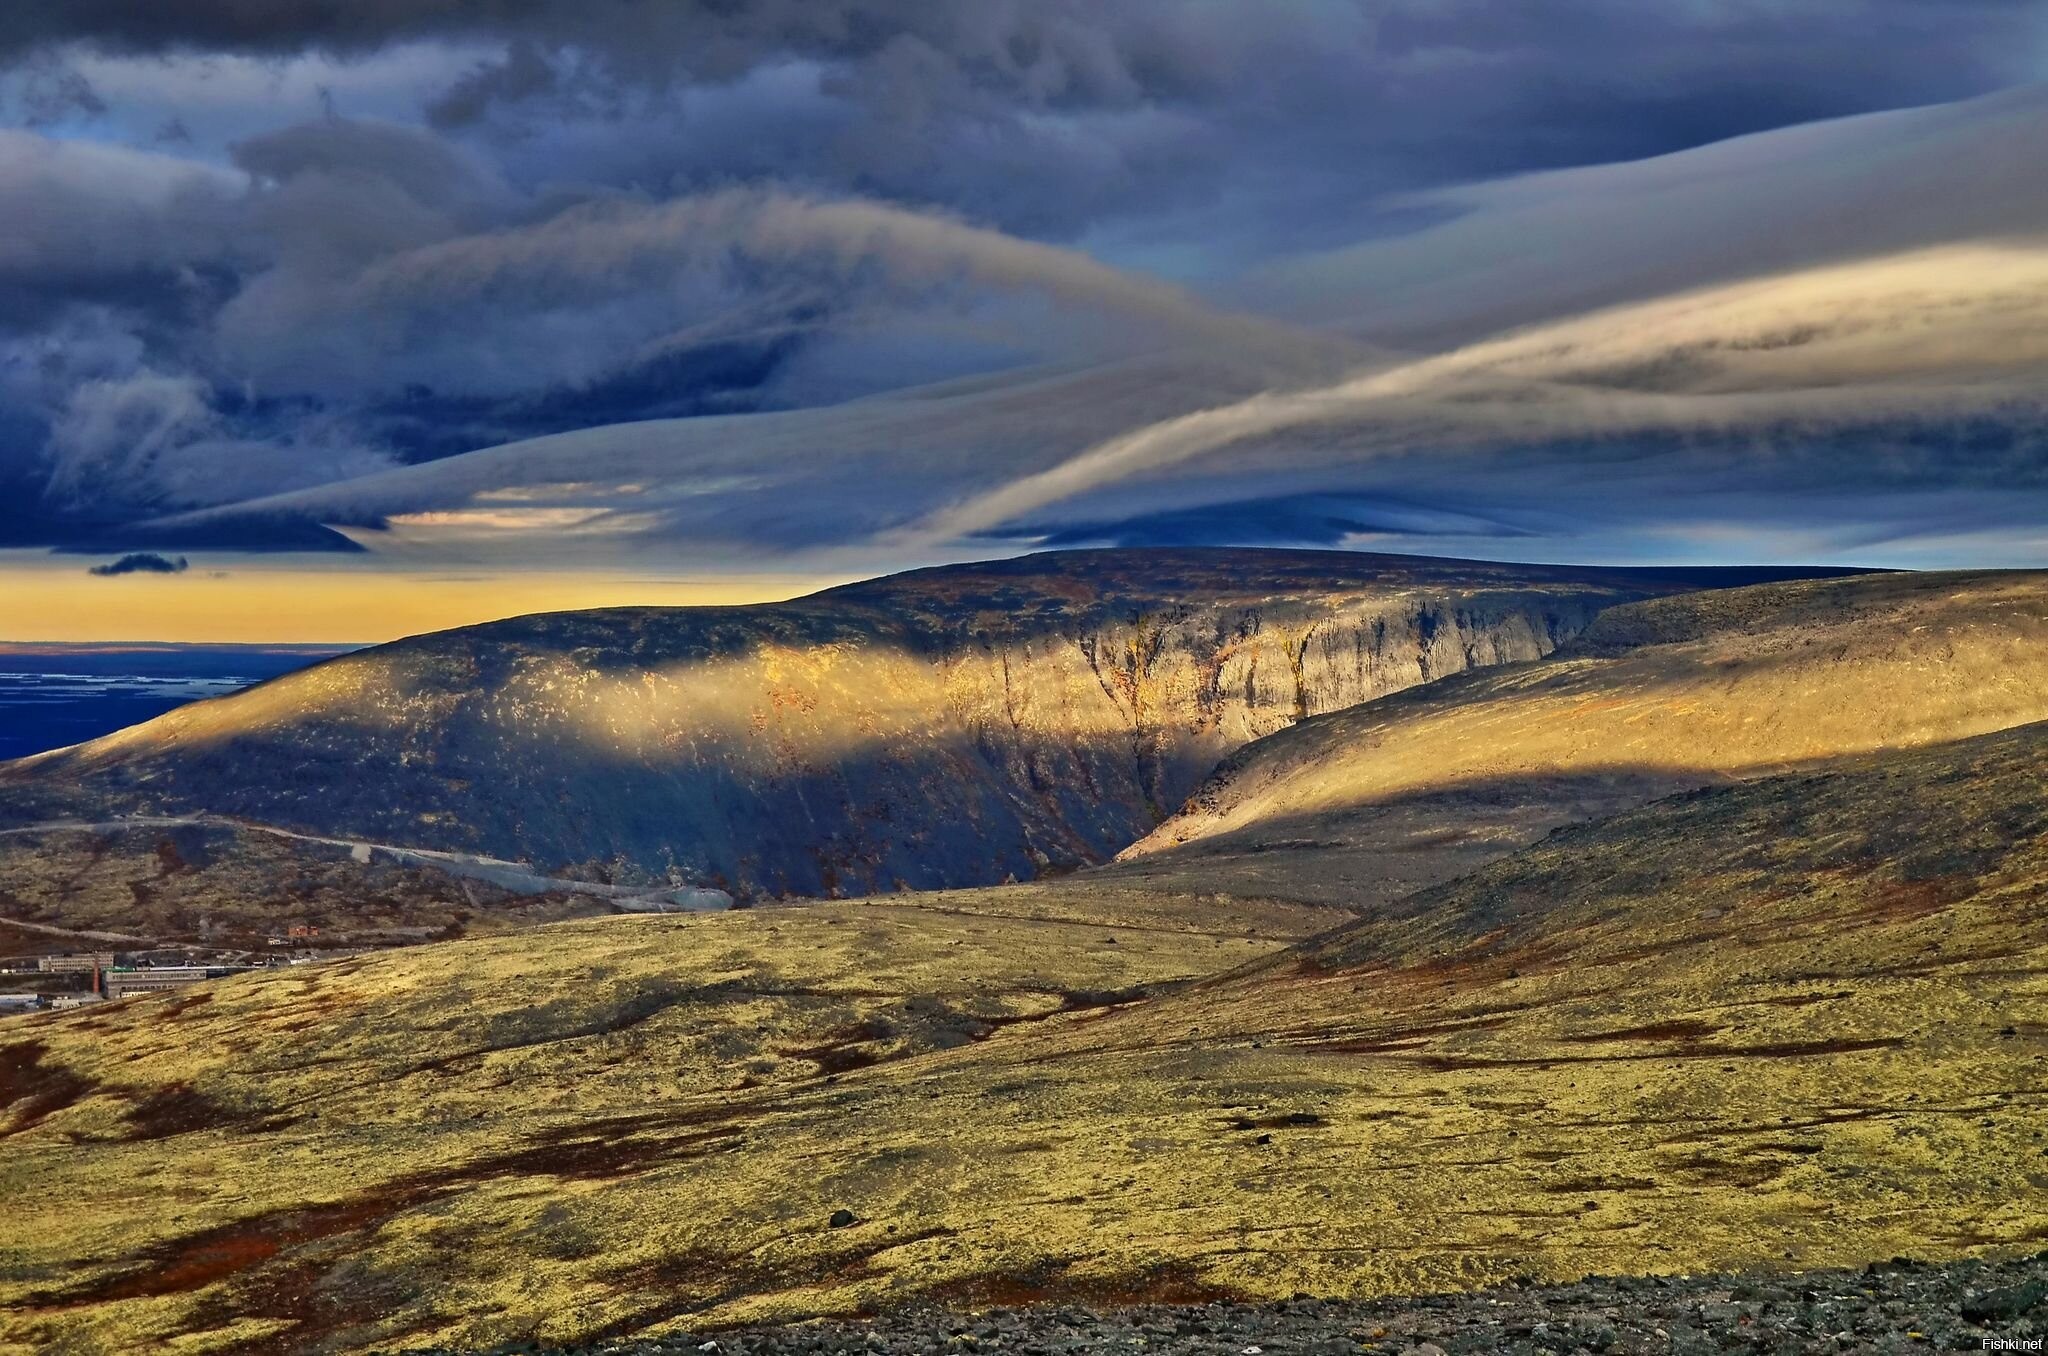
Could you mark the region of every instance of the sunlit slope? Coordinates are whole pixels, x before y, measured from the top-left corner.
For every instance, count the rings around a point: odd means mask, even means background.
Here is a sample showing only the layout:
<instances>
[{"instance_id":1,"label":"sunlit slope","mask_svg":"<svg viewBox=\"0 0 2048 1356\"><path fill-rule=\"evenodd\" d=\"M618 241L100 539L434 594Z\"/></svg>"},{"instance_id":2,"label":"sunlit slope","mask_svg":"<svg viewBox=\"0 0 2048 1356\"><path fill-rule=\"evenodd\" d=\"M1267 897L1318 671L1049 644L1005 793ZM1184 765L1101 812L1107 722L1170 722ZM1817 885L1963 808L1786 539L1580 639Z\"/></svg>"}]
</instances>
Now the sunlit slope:
<instances>
[{"instance_id":1,"label":"sunlit slope","mask_svg":"<svg viewBox=\"0 0 2048 1356\"><path fill-rule=\"evenodd\" d=\"M743 897L847 894L1021 879L1106 858L1168 815L1226 752L1298 719L1473 666L1535 658L1582 629L1603 606L1726 578L1716 572L1624 572L1316 552L1194 550L1069 552L903 575L767 607L611 610L536 616L431 635L352 654L253 689L0 771L0 819L205 812L380 843L488 853L600 881L705 885Z\"/></svg>"},{"instance_id":2,"label":"sunlit slope","mask_svg":"<svg viewBox=\"0 0 2048 1356\"><path fill-rule=\"evenodd\" d=\"M302 1351L331 1336L344 1347L441 1325L440 1303L469 1304L419 1265L485 1210L508 1234L474 1241L476 1262L509 1288L513 1317L486 1300L472 1332L527 1330L539 1320L528 1305L567 1306L579 1331L637 1286L610 1278L643 1259L607 1227L593 1234L580 1210L657 1165L697 1162L713 1195L749 1144L802 1149L776 1162L799 1212L819 1182L866 1155L857 1144L785 1138L780 1125L816 1125L857 1071L1093 1014L1261 957L1344 916L1323 910L1047 886L709 915L598 920L258 975L101 1009L72 1022L21 1018L0 1031L0 1195L10 1203L0 1238L0 1339L40 1351L147 1350L180 1333L203 1333L192 1349ZM737 1218L666 1193L656 1250L707 1226L730 1232ZM777 1206L741 1229L794 1218Z\"/></svg>"},{"instance_id":3,"label":"sunlit slope","mask_svg":"<svg viewBox=\"0 0 2048 1356\"><path fill-rule=\"evenodd\" d=\"M2048 717L2048 574L2005 573L1868 576L1693 593L1611 609L1587 632L1544 662L1470 674L1304 722L1240 750L1169 820L1123 853L1123 877L1166 884L1206 878L1236 889L1373 904L1477 867L1563 823L1582 822L1675 790L1866 752L1943 742Z\"/></svg>"},{"instance_id":4,"label":"sunlit slope","mask_svg":"<svg viewBox=\"0 0 2048 1356\"><path fill-rule=\"evenodd\" d=\"M0 1187L14 1212L0 1252L0 1332L33 1350L139 1348L182 1336L197 1350L281 1351L592 1335L909 1302L1405 1291L1533 1275L1820 1264L2041 1246L2048 1106L2048 727L1687 794L1556 836L1483 872L1281 952L1267 933L1312 930L1333 915L1071 882L919 899L661 920L605 920L419 949L8 1029Z\"/></svg>"}]
</instances>

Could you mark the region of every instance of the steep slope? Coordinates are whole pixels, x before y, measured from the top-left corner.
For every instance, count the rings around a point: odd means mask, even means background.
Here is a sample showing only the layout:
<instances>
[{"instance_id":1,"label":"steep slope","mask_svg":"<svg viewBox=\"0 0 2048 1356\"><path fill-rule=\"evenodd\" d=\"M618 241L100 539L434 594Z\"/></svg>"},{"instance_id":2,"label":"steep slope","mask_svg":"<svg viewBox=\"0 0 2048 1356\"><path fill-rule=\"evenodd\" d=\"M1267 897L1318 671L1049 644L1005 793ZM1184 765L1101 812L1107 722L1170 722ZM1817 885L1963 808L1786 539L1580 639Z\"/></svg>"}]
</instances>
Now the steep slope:
<instances>
[{"instance_id":1,"label":"steep slope","mask_svg":"<svg viewBox=\"0 0 2048 1356\"><path fill-rule=\"evenodd\" d=\"M626 609L530 617L417 638L346 656L253 689L0 771L0 816L19 824L49 817L208 813L378 843L487 853L598 881L704 885L740 896L833 895L999 881L1102 860L1152 827L1231 749L1297 720L1473 666L1536 658L1585 627L1603 606L1730 578L1727 572L1608 571L1316 552L1193 550L1057 553L992 564L923 571L760 608Z\"/></svg>"},{"instance_id":2,"label":"steep slope","mask_svg":"<svg viewBox=\"0 0 2048 1356\"><path fill-rule=\"evenodd\" d=\"M1834 1265L2040 1246L2048 1065L2048 725L1936 748L1851 759L1831 769L1684 794L1575 830L1388 912L1277 950L1337 914L1062 882L941 896L661 919L612 919L439 945L12 1024L0 1036L0 1182L13 1226L0 1235L0 1337L39 1350L141 1349L179 1339L196 1349L252 1353L593 1336L904 1304L1408 1293L1537 1275Z\"/></svg>"},{"instance_id":3,"label":"steep slope","mask_svg":"<svg viewBox=\"0 0 2048 1356\"><path fill-rule=\"evenodd\" d=\"M1122 854L1118 878L1172 886L1201 878L1231 889L1374 904L1474 868L1563 824L1587 821L1669 792L1875 750L1940 742L2048 718L2048 573L1873 575L1694 593L1615 608L1545 662L1473 673L1303 722L1240 750L1166 823Z\"/></svg>"}]
</instances>

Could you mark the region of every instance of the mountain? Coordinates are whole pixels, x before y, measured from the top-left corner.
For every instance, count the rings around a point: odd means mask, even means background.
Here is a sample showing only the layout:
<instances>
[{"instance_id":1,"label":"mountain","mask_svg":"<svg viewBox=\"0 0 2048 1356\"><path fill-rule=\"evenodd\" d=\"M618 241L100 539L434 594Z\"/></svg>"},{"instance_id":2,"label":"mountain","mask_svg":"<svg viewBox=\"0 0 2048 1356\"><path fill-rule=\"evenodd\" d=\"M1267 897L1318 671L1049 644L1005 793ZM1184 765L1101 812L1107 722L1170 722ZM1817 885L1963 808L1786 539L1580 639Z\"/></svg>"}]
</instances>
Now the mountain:
<instances>
[{"instance_id":1,"label":"mountain","mask_svg":"<svg viewBox=\"0 0 2048 1356\"><path fill-rule=\"evenodd\" d=\"M245 1355L581 1339L902 1306L1415 1293L1535 1276L1809 1267L2035 1248L2048 1233L2037 1187L2048 1089L2047 724L1932 747L1858 755L1819 769L1689 791L1577 828L1374 914L1116 886L1097 872L1028 886L665 918L614 918L388 952L9 1024L0 1034L0 1182L13 1226L0 1234L0 1338L34 1350L133 1350L175 1344Z\"/></svg>"},{"instance_id":2,"label":"mountain","mask_svg":"<svg viewBox=\"0 0 2048 1356\"><path fill-rule=\"evenodd\" d=\"M1596 819L1671 792L1871 752L1947 741L2048 718L2048 572L1867 575L1691 593L1612 608L1545 661L1466 673L1302 722L1239 750L1171 818L1120 854L1118 879L1186 888L1202 880L1233 891L1374 905L1463 873L1566 824Z\"/></svg>"},{"instance_id":3,"label":"mountain","mask_svg":"<svg viewBox=\"0 0 2048 1356\"><path fill-rule=\"evenodd\" d=\"M528 617L419 637L341 657L226 698L195 704L112 736L0 768L0 818L19 826L50 819L210 815L346 840L513 858L547 874L628 887L706 887L739 897L838 896L1022 879L1102 861L1155 826L1234 748L1305 718L1477 666L1538 658L1620 602L1756 577L1752 573L1531 566L1329 552L1194 549L1066 552L914 572L759 608L615 609Z\"/></svg>"}]
</instances>

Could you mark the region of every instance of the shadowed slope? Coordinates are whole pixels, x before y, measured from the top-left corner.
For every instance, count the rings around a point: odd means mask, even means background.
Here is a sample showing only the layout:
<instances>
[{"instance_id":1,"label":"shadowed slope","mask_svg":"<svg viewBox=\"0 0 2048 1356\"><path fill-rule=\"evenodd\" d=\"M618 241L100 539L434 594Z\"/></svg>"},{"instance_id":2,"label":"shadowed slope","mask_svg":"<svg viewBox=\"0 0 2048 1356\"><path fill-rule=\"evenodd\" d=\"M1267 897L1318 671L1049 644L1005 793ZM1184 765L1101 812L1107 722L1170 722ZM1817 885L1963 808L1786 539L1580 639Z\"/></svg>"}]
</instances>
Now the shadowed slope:
<instances>
[{"instance_id":1,"label":"shadowed slope","mask_svg":"<svg viewBox=\"0 0 2048 1356\"><path fill-rule=\"evenodd\" d=\"M1169 821L1122 853L1116 879L1183 887L1198 877L1236 890L1370 905L1472 869L1562 824L1586 821L1673 791L1869 751L1934 743L2048 718L2048 573L1886 575L1693 593L1615 608L1548 660L1465 675L1301 723L1240 750Z\"/></svg>"},{"instance_id":2,"label":"shadowed slope","mask_svg":"<svg viewBox=\"0 0 2048 1356\"><path fill-rule=\"evenodd\" d=\"M1539 657L1611 604L1728 578L1730 571L1617 571L1284 550L1078 551L908 574L768 607L612 610L527 617L388 644L0 771L0 816L21 823L51 817L207 813L394 845L489 853L597 881L711 886L741 897L848 894L999 881L1100 861L1153 826L1231 749L1301 718L1474 666Z\"/></svg>"},{"instance_id":3,"label":"shadowed slope","mask_svg":"<svg viewBox=\"0 0 2048 1356\"><path fill-rule=\"evenodd\" d=\"M493 931L580 916L725 907L731 901L712 892L620 887L537 876L508 863L387 849L218 820L194 819L51 825L0 831L0 953L77 950L79 930L116 934L131 942L173 942L250 950L295 926L314 929L321 945L388 944Z\"/></svg>"},{"instance_id":4,"label":"shadowed slope","mask_svg":"<svg viewBox=\"0 0 2048 1356\"><path fill-rule=\"evenodd\" d=\"M905 1303L1411 1292L1538 1274L1856 1263L1875 1256L1952 1254L2048 1238L2039 1191L2048 1078L2047 725L1959 743L1684 795L1549 840L1473 876L1278 954L1262 907L1074 882L916 899L662 920L605 920L418 949L10 1027L0 1188L22 1213L0 1259L0 1332L33 1345L140 1346L185 1332L210 1349L250 1352L596 1335ZM1317 927L1313 910L1281 911L1283 932ZM1198 968L1221 977L1172 992Z\"/></svg>"}]
</instances>

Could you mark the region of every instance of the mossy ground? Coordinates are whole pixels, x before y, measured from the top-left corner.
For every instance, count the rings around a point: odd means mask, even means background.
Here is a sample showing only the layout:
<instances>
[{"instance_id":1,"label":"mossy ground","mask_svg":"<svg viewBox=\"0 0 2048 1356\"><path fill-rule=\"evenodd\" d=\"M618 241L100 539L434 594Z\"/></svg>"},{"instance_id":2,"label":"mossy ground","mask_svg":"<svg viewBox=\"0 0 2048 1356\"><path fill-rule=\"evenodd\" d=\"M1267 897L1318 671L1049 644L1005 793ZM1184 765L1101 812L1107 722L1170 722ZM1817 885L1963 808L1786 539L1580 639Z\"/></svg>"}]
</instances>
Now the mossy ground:
<instances>
[{"instance_id":1,"label":"mossy ground","mask_svg":"<svg viewBox=\"0 0 2048 1356\"><path fill-rule=\"evenodd\" d=\"M0 1331L22 1351L278 1350L556 1339L876 1309L917 1297L951 1303L1377 1294L1472 1286L1508 1277L1854 1262L2030 1246L2048 1237L2048 805L2048 732L2038 729L1679 798L1552 838L1493 867L1364 918L1266 902L1118 890L1093 881L694 917L594 920L232 981L96 1012L12 1022L0 1047Z\"/></svg>"}]
</instances>

